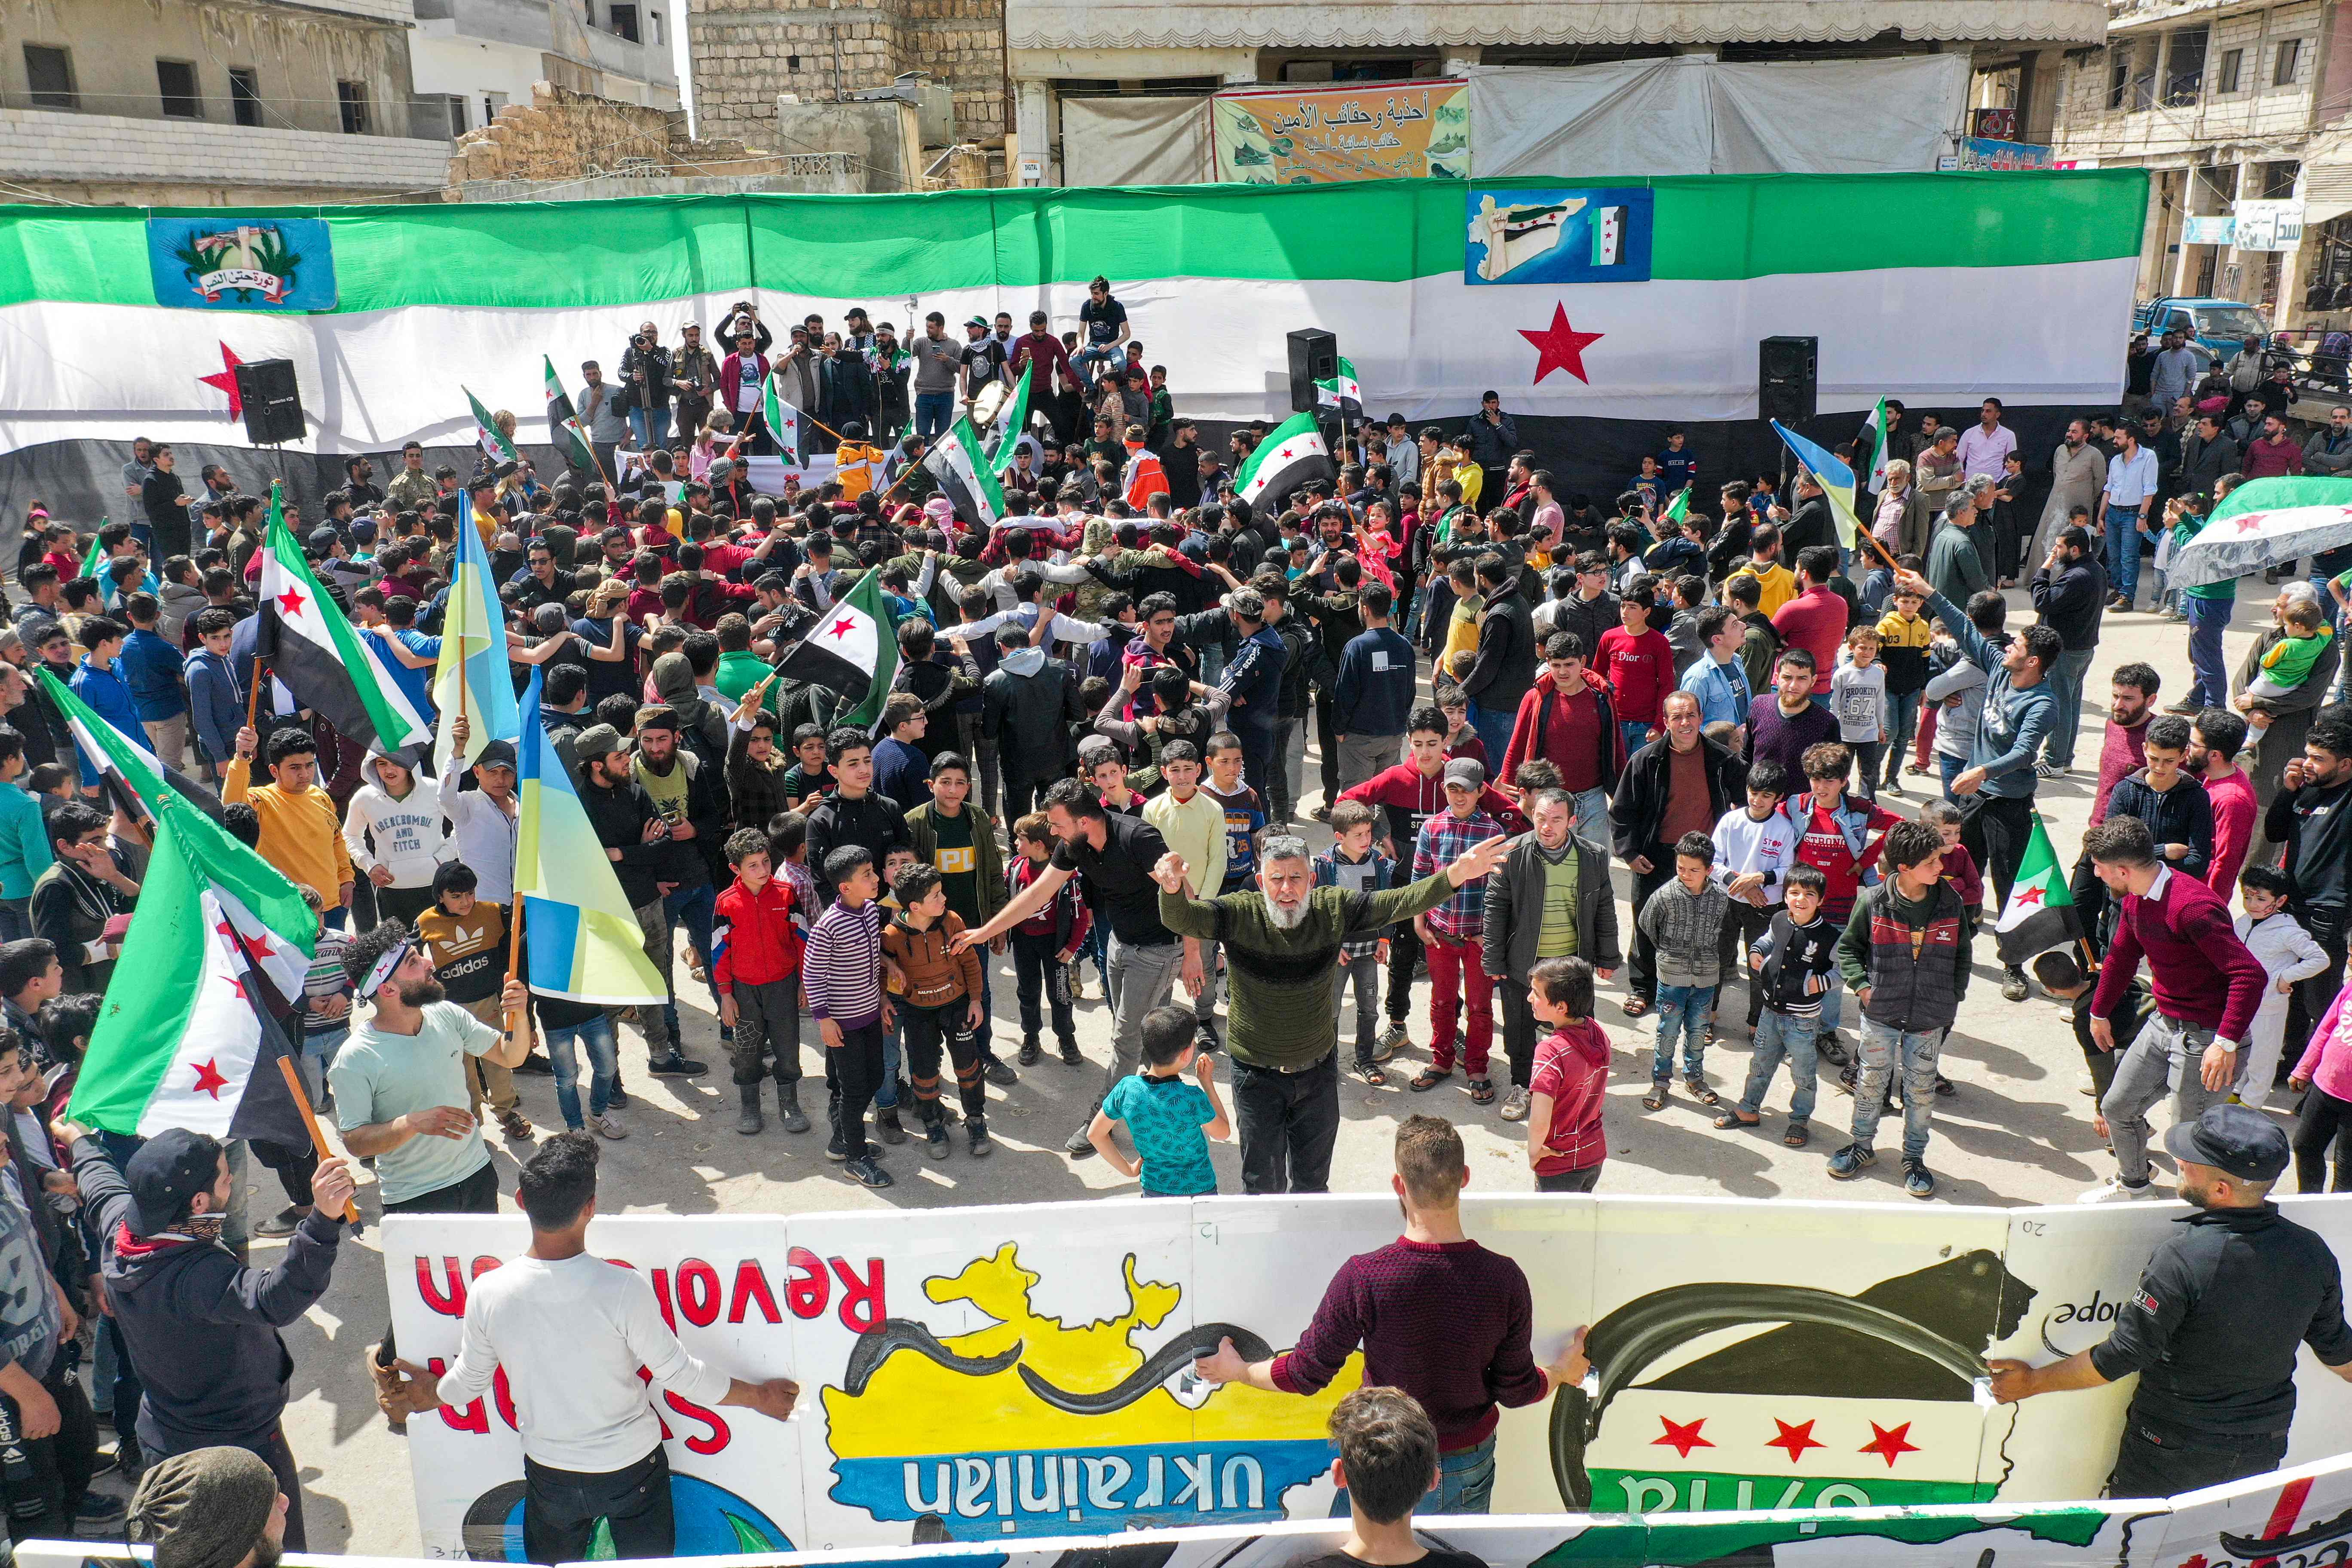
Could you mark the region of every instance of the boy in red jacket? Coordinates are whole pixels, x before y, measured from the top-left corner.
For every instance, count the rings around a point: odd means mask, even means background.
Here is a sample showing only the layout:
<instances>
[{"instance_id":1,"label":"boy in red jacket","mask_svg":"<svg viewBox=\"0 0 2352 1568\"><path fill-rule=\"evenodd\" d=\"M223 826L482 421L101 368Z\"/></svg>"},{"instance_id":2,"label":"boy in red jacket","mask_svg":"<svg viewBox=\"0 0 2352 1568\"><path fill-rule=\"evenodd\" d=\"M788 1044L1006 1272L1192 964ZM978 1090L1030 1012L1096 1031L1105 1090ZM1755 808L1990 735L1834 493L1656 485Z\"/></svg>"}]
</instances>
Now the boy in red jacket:
<instances>
[{"instance_id":1,"label":"boy in red jacket","mask_svg":"<svg viewBox=\"0 0 2352 1568\"><path fill-rule=\"evenodd\" d=\"M736 1131L752 1136L763 1131L760 1089L763 1054L772 1044L779 1118L789 1133L805 1132L811 1124L798 1104L800 1029L797 994L804 939L795 919L795 900L789 883L773 876L769 837L761 829L746 827L729 837L724 849L737 879L717 897L713 912L712 979L720 999L720 1022L734 1031L729 1047L741 1106Z\"/></svg>"}]
</instances>

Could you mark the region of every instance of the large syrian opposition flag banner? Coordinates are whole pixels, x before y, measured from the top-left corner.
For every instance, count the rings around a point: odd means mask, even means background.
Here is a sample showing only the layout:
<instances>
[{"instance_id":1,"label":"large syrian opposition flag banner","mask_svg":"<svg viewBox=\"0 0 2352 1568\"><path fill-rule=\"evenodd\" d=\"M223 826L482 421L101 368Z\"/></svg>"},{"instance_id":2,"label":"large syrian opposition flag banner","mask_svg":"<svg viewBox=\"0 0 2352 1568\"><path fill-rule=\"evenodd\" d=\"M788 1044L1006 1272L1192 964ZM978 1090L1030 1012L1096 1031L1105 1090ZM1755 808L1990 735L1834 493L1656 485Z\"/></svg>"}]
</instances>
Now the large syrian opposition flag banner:
<instances>
[{"instance_id":1,"label":"large syrian opposition flag banner","mask_svg":"<svg viewBox=\"0 0 2352 1568\"><path fill-rule=\"evenodd\" d=\"M256 647L271 671L302 706L318 710L344 737L359 744L394 750L411 743L432 744L432 727L411 703L320 585L282 517L282 496L274 485L258 585L261 623Z\"/></svg>"},{"instance_id":2,"label":"large syrian opposition flag banner","mask_svg":"<svg viewBox=\"0 0 2352 1568\"><path fill-rule=\"evenodd\" d=\"M922 461L965 524L986 531L1005 515L1004 498L969 416L960 416L949 430L935 441Z\"/></svg>"},{"instance_id":3,"label":"large syrian opposition flag banner","mask_svg":"<svg viewBox=\"0 0 2352 1568\"><path fill-rule=\"evenodd\" d=\"M1993 395L2020 408L2112 405L2119 390L2113 325L2131 303L2148 191L2144 169L2007 173L1658 178L1632 182L1409 180L1150 192L1146 226L1132 191L1059 188L865 196L858 213L874 233L922 235L919 246L841 246L828 197L771 195L557 204L530 217L526 266L513 212L489 205L324 208L339 291L326 310L273 313L159 306L143 222L121 209L16 208L0 216L0 312L14 345L0 401L0 450L119 438L127 428L183 443L241 445L220 380L224 345L239 359L289 358L313 412L312 448L345 453L474 443L475 416L445 379L418 374L418 343L465 342L470 384L488 407L516 410L526 444L548 441L543 364L604 355L649 314L710 325L746 297L771 321L876 308L912 294L954 321L1026 299L1068 327L1097 268L1106 269L1189 416L1221 421L1288 416L1286 333L1306 326L1332 331L1365 387L1415 423L1462 416L1490 386L1517 417L1580 416L1697 423L1757 417L1755 366L1729 349L1780 330L1820 335L1819 408L1862 417L1882 395L1928 407ZM1629 189L1650 207L1610 255L1577 254L1574 284L1478 280L1466 273L1472 216L1486 199L1599 211L1624 205ZM2032 332L1960 332L1928 353L1885 321L2031 320Z\"/></svg>"},{"instance_id":4,"label":"large syrian opposition flag banner","mask_svg":"<svg viewBox=\"0 0 2352 1568\"><path fill-rule=\"evenodd\" d=\"M776 667L784 678L813 682L840 693L852 707L837 722L849 727L869 726L879 714L898 667L897 624L884 598L878 569L869 570L808 629L802 640L779 659Z\"/></svg>"},{"instance_id":5,"label":"large syrian opposition flag banner","mask_svg":"<svg viewBox=\"0 0 2352 1568\"><path fill-rule=\"evenodd\" d=\"M1255 507L1263 497L1268 504L1277 504L1306 481L1330 479L1334 471L1326 443L1311 414L1301 411L1270 432L1241 466L1234 478L1234 495Z\"/></svg>"},{"instance_id":6,"label":"large syrian opposition flag banner","mask_svg":"<svg viewBox=\"0 0 2352 1568\"><path fill-rule=\"evenodd\" d=\"M2284 476L2251 480L2231 490L2188 543L2176 549L2167 571L2171 586L2194 587L2233 580L2253 571L2320 554L2352 542L2352 479Z\"/></svg>"}]
</instances>

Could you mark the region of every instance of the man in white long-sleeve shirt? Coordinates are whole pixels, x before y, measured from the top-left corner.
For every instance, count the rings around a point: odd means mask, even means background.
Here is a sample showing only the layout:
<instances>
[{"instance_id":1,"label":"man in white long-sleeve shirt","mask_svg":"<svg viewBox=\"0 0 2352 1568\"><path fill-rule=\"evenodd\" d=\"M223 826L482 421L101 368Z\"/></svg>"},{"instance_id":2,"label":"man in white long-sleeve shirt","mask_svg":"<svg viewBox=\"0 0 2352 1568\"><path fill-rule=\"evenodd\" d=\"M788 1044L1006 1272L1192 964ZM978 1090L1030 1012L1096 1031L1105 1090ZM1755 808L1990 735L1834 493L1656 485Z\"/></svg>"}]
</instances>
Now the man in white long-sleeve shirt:
<instances>
[{"instance_id":1,"label":"man in white long-sleeve shirt","mask_svg":"<svg viewBox=\"0 0 2352 1568\"><path fill-rule=\"evenodd\" d=\"M529 1562L552 1563L585 1558L599 1519L607 1521L615 1558L672 1557L676 1544L668 1464L652 1400L662 1390L707 1407L740 1405L781 1421L790 1415L800 1389L782 1376L754 1383L733 1377L691 1356L667 1325L646 1276L587 1252L584 1233L595 1212L597 1146L584 1132L571 1132L544 1142L522 1169L518 1197L533 1227L529 1252L473 1280L467 1305L461 1353L436 1385L421 1369L402 1362L412 1415L480 1400L504 1367L525 1458L524 1546Z\"/></svg>"},{"instance_id":2,"label":"man in white long-sleeve shirt","mask_svg":"<svg viewBox=\"0 0 2352 1568\"><path fill-rule=\"evenodd\" d=\"M454 763L442 773L437 784L438 806L451 826L449 852L442 858L462 862L477 871L477 899L505 906L513 903L513 876L519 835L516 753L510 742L492 741L487 744L472 767L478 789L462 789L464 768ZM468 720L461 714L452 721L452 734L459 749L467 744Z\"/></svg>"}]
</instances>

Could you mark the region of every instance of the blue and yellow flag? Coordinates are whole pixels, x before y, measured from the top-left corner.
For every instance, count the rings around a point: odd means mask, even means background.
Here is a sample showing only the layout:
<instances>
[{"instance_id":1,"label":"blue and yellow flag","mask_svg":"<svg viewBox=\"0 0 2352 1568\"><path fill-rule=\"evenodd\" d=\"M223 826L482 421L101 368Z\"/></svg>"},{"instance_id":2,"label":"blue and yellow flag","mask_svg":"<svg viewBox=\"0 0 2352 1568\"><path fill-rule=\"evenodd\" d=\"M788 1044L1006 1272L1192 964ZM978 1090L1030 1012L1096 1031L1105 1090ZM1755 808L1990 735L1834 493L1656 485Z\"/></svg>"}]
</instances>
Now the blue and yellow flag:
<instances>
[{"instance_id":1,"label":"blue and yellow flag","mask_svg":"<svg viewBox=\"0 0 2352 1568\"><path fill-rule=\"evenodd\" d=\"M511 684L502 605L478 529L458 528L454 577L446 605L443 637L433 684L434 700L439 710L434 750L436 773L450 768L456 750L452 721L460 712L467 719L468 737L459 766L471 764L491 740L520 741L522 722Z\"/></svg>"},{"instance_id":2,"label":"blue and yellow flag","mask_svg":"<svg viewBox=\"0 0 2352 1568\"><path fill-rule=\"evenodd\" d=\"M522 736L517 749L520 797L514 889L525 905L524 934L530 986L537 994L600 1005L656 1005L667 1000L667 991L645 952L641 929L540 716L541 673L535 668L522 702Z\"/></svg>"}]
</instances>

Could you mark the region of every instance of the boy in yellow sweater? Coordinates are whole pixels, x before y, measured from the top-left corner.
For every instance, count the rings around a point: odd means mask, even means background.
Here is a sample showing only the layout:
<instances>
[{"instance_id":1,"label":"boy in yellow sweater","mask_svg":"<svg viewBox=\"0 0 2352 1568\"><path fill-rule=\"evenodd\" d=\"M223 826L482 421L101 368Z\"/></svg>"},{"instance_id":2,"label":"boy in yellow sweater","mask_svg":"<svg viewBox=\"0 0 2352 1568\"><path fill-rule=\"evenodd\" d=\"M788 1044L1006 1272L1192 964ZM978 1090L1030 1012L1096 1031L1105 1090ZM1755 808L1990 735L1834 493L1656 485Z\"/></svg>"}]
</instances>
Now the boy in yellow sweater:
<instances>
[{"instance_id":1,"label":"boy in yellow sweater","mask_svg":"<svg viewBox=\"0 0 2352 1568\"><path fill-rule=\"evenodd\" d=\"M240 729L235 740L236 753L224 778L224 804L247 803L260 820L259 854L295 884L332 890L325 918L330 929L345 930L353 888L353 870L333 800L317 785L318 762L316 742L306 730L291 725L272 732L266 757L272 783L252 786L249 774L260 738L251 727Z\"/></svg>"}]
</instances>

